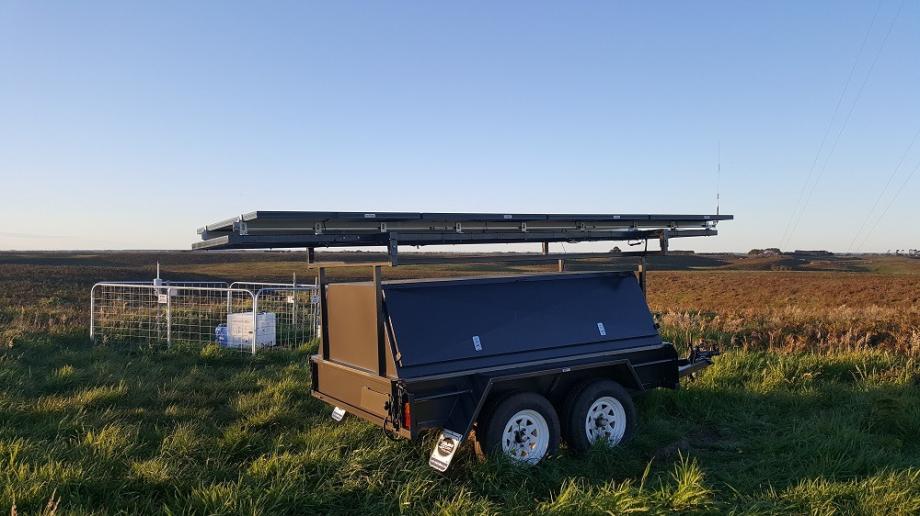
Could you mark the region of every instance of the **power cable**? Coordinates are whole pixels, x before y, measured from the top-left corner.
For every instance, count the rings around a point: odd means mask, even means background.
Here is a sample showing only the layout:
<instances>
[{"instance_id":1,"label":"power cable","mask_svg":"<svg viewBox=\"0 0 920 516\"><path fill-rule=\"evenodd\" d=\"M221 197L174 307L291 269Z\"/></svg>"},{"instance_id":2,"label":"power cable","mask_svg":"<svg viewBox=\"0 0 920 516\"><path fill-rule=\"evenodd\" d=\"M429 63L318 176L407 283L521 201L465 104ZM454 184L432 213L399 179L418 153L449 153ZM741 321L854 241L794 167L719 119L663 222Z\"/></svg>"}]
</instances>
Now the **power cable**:
<instances>
[{"instance_id":1,"label":"power cable","mask_svg":"<svg viewBox=\"0 0 920 516\"><path fill-rule=\"evenodd\" d=\"M895 191L893 196L890 200L881 214L876 220L870 231L868 232L857 250L861 251L864 245L868 242L869 238L887 214L900 194L906 187L912 178L920 168L920 161L917 164L901 184L899 188Z\"/></svg>"},{"instance_id":2,"label":"power cable","mask_svg":"<svg viewBox=\"0 0 920 516\"><path fill-rule=\"evenodd\" d=\"M799 210L819 159L832 129L838 113L858 66L861 57L876 21L882 5L882 0L879 0L874 14L864 37L861 43L850 71L833 111L832 116L823 134L818 150L806 176L789 220L785 228L780 243L780 247L784 244Z\"/></svg>"},{"instance_id":3,"label":"power cable","mask_svg":"<svg viewBox=\"0 0 920 516\"><path fill-rule=\"evenodd\" d=\"M854 248L869 220L875 215L875 211L882 199L888 191L888 189L916 142L920 136L920 129L918 129L904 152L901 156L892 172L889 176L883 188L880 192L865 218L863 218L859 229L855 232L848 251L852 251Z\"/></svg>"},{"instance_id":4,"label":"power cable","mask_svg":"<svg viewBox=\"0 0 920 516\"><path fill-rule=\"evenodd\" d=\"M792 228L788 236L790 240L802 220L815 190L824 174L841 137L845 130L853 112L861 97L865 87L869 80L883 50L900 15L906 0L902 0L896 13L892 20L884 37L862 82L854 100L835 138L833 145L825 158L824 163L811 188Z\"/></svg>"}]
</instances>

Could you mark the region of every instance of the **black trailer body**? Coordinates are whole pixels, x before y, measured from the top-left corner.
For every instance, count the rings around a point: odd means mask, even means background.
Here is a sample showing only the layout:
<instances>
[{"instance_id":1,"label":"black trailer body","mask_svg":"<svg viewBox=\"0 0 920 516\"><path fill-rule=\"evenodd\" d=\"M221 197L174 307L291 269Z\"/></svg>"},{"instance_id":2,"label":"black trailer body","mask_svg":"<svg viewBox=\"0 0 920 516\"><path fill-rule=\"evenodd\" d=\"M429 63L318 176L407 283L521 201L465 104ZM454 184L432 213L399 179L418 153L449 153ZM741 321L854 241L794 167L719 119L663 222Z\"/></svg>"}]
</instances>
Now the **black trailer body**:
<instances>
[{"instance_id":1,"label":"black trailer body","mask_svg":"<svg viewBox=\"0 0 920 516\"><path fill-rule=\"evenodd\" d=\"M486 403L514 391L538 392L560 405L568 392L588 378L609 378L634 391L678 385L679 361L673 345L662 342L635 273L627 272L592 272L434 280L376 282L327 284L325 291L323 340L320 353L311 358L313 396L411 439L428 429L444 429L447 437L459 442L469 433ZM433 457L432 465L444 470L452 454L440 463Z\"/></svg>"},{"instance_id":2,"label":"black trailer body","mask_svg":"<svg viewBox=\"0 0 920 516\"><path fill-rule=\"evenodd\" d=\"M659 240L659 253L667 253L670 238L717 235L716 223L733 218L729 215L629 215L309 212L255 212L201 228L197 249L305 248L311 267L317 267L321 314L320 351L310 358L312 395L333 406L332 418L339 421L347 411L400 436L414 439L427 430L441 430L428 464L444 472L460 444L471 434L486 453L501 453L523 463L535 463L554 451L563 439L577 452L601 441L613 446L631 437L637 419L631 394L658 387L677 388L681 376L695 372L709 364L712 353L693 349L688 358L679 358L673 345L662 340L645 299L645 258L650 238ZM558 261L560 273L430 280L382 281L381 263L362 264L373 268L373 281L327 283L325 265L313 263L315 247L386 246L389 266L399 265L398 245L519 243L541 242L543 255L504 257L512 261ZM549 255L549 242L644 241L643 252ZM639 256L639 265L619 271L564 273L566 260L603 257L618 263ZM405 262L430 263L444 258L417 255ZM481 261L502 261L502 256L477 257ZM453 256L446 261L463 262L463 257Z\"/></svg>"}]
</instances>

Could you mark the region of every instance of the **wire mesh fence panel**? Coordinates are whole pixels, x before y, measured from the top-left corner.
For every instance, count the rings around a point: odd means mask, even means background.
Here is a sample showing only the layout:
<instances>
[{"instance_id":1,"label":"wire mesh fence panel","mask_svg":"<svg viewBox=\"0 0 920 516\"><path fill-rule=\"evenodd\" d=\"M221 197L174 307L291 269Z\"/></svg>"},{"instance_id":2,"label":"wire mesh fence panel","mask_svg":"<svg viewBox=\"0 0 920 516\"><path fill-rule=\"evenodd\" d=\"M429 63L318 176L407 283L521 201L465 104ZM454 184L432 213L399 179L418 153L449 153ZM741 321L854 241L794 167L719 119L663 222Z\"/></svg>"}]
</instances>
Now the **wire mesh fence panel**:
<instances>
[{"instance_id":1,"label":"wire mesh fence panel","mask_svg":"<svg viewBox=\"0 0 920 516\"><path fill-rule=\"evenodd\" d=\"M97 342L142 342L150 344L167 343L167 304L162 301L156 289L127 284L97 284L92 291L92 305L91 334Z\"/></svg>"},{"instance_id":2,"label":"wire mesh fence panel","mask_svg":"<svg viewBox=\"0 0 920 516\"><path fill-rule=\"evenodd\" d=\"M192 343L205 344L215 342L221 347L246 352L254 352L253 311L254 304L252 292L240 289L191 287L183 288L169 286L167 289L169 293L170 327L170 335L171 343Z\"/></svg>"},{"instance_id":3,"label":"wire mesh fence panel","mask_svg":"<svg viewBox=\"0 0 920 516\"><path fill-rule=\"evenodd\" d=\"M216 343L223 347L254 353L259 344L256 330L258 323L254 307L255 295L249 290L223 287L140 284L135 283L98 283L91 290L91 336L97 343L124 342L155 346L182 343L202 344Z\"/></svg>"},{"instance_id":4,"label":"wire mesh fence panel","mask_svg":"<svg viewBox=\"0 0 920 516\"><path fill-rule=\"evenodd\" d=\"M255 293L256 304L260 317L264 315L272 319L275 327L275 346L287 348L294 348L309 342L317 336L317 329L319 321L319 305L315 287L308 285L303 286L285 286L262 288Z\"/></svg>"}]
</instances>

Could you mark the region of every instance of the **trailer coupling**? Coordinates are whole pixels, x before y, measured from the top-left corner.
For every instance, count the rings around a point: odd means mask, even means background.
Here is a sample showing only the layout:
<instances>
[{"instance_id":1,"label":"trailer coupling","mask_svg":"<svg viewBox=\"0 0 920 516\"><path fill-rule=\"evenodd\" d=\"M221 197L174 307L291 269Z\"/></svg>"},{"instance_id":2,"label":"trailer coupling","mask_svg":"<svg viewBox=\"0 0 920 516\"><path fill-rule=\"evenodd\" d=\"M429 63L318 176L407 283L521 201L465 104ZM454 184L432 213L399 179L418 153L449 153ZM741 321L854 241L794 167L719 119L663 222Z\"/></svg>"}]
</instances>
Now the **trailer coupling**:
<instances>
[{"instance_id":1,"label":"trailer coupling","mask_svg":"<svg viewBox=\"0 0 920 516\"><path fill-rule=\"evenodd\" d=\"M703 347L699 345L697 346L691 346L690 352L687 358L680 359L678 362L678 371L680 377L688 376L698 372L704 369L713 363L713 358L720 354L720 350L714 346Z\"/></svg>"}]
</instances>

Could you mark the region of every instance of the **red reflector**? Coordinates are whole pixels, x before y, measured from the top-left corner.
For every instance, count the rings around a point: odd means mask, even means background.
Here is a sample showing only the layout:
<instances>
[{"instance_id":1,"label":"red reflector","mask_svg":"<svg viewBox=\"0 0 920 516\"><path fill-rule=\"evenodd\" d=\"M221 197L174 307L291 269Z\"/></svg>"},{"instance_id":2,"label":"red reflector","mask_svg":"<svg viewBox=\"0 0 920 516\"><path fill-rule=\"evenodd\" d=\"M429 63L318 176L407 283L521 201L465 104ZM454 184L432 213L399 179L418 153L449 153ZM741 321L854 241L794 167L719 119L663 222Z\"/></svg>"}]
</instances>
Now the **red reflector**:
<instances>
[{"instance_id":1,"label":"red reflector","mask_svg":"<svg viewBox=\"0 0 920 516\"><path fill-rule=\"evenodd\" d=\"M404 404L403 419L403 423L406 428L411 428L411 411L409 402L405 402Z\"/></svg>"}]
</instances>

